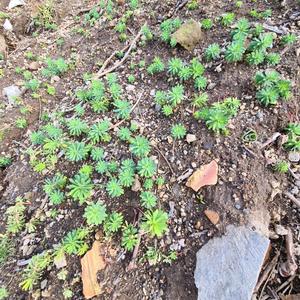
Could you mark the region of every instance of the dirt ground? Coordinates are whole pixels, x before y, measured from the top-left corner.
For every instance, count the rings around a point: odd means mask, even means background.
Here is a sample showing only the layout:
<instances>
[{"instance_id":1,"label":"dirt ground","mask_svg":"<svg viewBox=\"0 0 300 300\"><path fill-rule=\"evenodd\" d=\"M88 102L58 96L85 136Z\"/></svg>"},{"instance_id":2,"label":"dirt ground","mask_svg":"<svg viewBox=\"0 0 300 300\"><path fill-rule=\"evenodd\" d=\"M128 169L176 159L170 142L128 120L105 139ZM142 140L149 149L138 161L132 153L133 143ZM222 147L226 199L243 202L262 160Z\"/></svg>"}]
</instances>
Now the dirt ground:
<instances>
[{"instance_id":1,"label":"dirt ground","mask_svg":"<svg viewBox=\"0 0 300 300\"><path fill-rule=\"evenodd\" d=\"M132 253L125 253L119 261L114 261L98 274L99 281L104 282L104 293L93 299L138 299L193 300L198 298L194 280L196 253L209 239L224 234L227 224L246 224L250 221L254 224L253 212L258 212L254 218L267 224L271 241L270 261L279 250L280 255L274 271L260 291L257 299L279 299L283 295L300 293L300 272L286 279L278 273L278 265L286 259L285 236L276 233L276 225L292 228L297 264L300 258L300 210L283 193L288 191L299 197L299 181L295 177L300 176L299 162L290 163L295 175L275 173L271 166L274 159L288 159L288 152L282 148L280 138L262 150L258 147L276 132L283 133L283 129L289 122L299 122L300 70L299 40L286 51L276 69L284 77L293 81L293 96L290 101L282 102L274 107L263 108L255 99L255 87L251 78L262 67L249 66L244 63L229 64L223 58L206 64L205 75L211 85L209 91L209 103L220 101L227 97L236 97L241 100L241 109L230 125L230 135L218 136L208 131L204 124L192 118L187 100L171 118L166 118L156 109L153 99L153 91L166 89L175 82L165 80L164 75L150 76L144 68L131 69L130 64L145 60L147 66L156 55L165 61L176 55L185 61L202 56L205 48L212 43L218 43L224 48L230 40L230 28L224 28L217 21L212 30L204 31L201 41L191 53L180 47L172 48L156 38L145 45L134 49L126 61L117 71L125 96L134 103L137 95L143 93L142 99L133 113L132 119L140 125L144 136L155 143L160 152L153 148L152 155L157 158L166 181L164 188L158 192L161 207L172 214L169 220L169 231L162 239L154 242L162 247L173 246L177 251L178 259L170 265L163 263L151 266L146 262L140 262L135 270L128 272L126 268L131 260ZM76 101L73 95L78 88L84 86L83 73L97 73L100 65L117 49L123 49L124 43L120 42L113 28L125 10L125 5L120 5L114 19L88 27L89 33L86 37L75 30L81 26L83 17L98 1L70 0L55 1L57 31L42 30L35 36L32 21L40 2L33 0L11 11L7 10L8 0L0 2L0 11L7 12L14 27L14 32L0 32L4 35L7 47L7 58L0 62L5 74L0 81L0 91L13 84L22 87L22 75L15 74L15 67L29 68L31 62L24 57L24 53L30 51L39 57L37 70L31 71L37 75L42 66L42 58L51 57L73 58L75 67L51 83L57 89L54 97L42 90L40 99L34 99L29 92L23 91L21 105L30 109L26 117L29 126L25 129L16 129L15 122L21 115L20 106L7 106L4 96L0 95L0 129L4 136L0 144L0 154L12 156L13 162L8 168L0 169L0 213L3 217L6 209L13 204L17 196L28 198L27 222L39 209L43 217L34 233L23 232L13 237L14 252L7 262L1 266L0 285L6 287L10 295L8 299L65 299L62 293L66 285L73 290L73 299L84 299L82 293L80 257L68 257L67 269L69 274L64 282L57 278L57 269L53 266L48 268L41 278L42 286L37 286L32 294L19 289L20 273L24 267L19 263L58 243L68 231L84 223L83 208L73 201L61 204L56 219L51 218L46 214L51 207L45 201L42 182L50 174L38 174L31 168L26 150L30 145L29 135L43 124L42 113L54 111L65 111L73 107ZM244 1L241 9L236 9L233 1L200 1L199 9L189 10L184 6L173 14L183 20L191 19L215 18L228 11L235 11L237 19L247 15L252 8L259 11L272 8L272 17L267 21L274 26L284 26L300 37L299 1ZM141 1L139 12L128 23L130 42L145 21L154 32L158 32L159 24L176 8L176 1ZM218 162L219 169L218 184L203 188L198 194L175 180L187 170L207 163L214 159ZM129 190L117 201L109 201L109 208L123 211L129 220L137 217L138 194ZM185 124L188 133L196 135L196 142L176 141L176 146L169 142L170 126L175 123ZM116 160L126 157L125 147L118 144L109 144L106 149ZM242 140L243 134L249 127L257 132L257 143L245 144ZM206 208L219 213L220 221L215 227L204 215ZM76 173L78 166L62 162L58 168L72 176ZM186 88L186 99L193 98L193 84L187 83ZM120 242L118 237L109 243L121 254ZM128 89L127 74L133 74L137 80ZM5 218L0 218L0 233L5 231ZM97 117L88 111L87 119L92 120ZM31 251L24 251L24 242L31 246ZM93 242L96 231L89 237L89 246ZM279 44L272 51L277 52L284 50ZM173 169L173 174L162 154L166 157ZM60 37L64 39L63 46L56 42ZM298 19L290 18L298 12ZM145 246L141 245L140 252L144 251Z\"/></svg>"}]
</instances>

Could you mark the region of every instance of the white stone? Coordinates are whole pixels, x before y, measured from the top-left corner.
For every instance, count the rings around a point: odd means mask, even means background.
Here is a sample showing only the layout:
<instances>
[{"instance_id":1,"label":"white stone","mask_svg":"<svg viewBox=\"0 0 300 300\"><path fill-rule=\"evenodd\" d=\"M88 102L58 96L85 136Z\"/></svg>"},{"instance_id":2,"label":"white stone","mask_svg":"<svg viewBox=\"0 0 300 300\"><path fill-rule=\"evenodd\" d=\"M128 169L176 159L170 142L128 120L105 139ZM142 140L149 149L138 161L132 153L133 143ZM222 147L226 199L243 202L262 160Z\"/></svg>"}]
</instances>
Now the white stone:
<instances>
[{"instance_id":1,"label":"white stone","mask_svg":"<svg viewBox=\"0 0 300 300\"><path fill-rule=\"evenodd\" d=\"M15 99L21 95L21 91L20 90L17 86L13 85L11 86L5 87L3 90L3 95L7 97L8 99L9 104L13 104L15 103Z\"/></svg>"},{"instance_id":2,"label":"white stone","mask_svg":"<svg viewBox=\"0 0 300 300\"><path fill-rule=\"evenodd\" d=\"M227 234L219 238L213 238L198 251L196 268L194 276L196 285L198 289L198 300L250 300L254 289L256 285L260 271L270 244L269 239L254 231L244 226L236 227L230 224L227 228Z\"/></svg>"},{"instance_id":3,"label":"white stone","mask_svg":"<svg viewBox=\"0 0 300 300\"><path fill-rule=\"evenodd\" d=\"M26 4L25 1L26 0L12 0L9 2L8 9L12 9L18 6L21 6Z\"/></svg>"},{"instance_id":4,"label":"white stone","mask_svg":"<svg viewBox=\"0 0 300 300\"><path fill-rule=\"evenodd\" d=\"M13 29L13 27L11 23L8 19L6 19L3 25L3 28L8 31L12 31Z\"/></svg>"}]
</instances>

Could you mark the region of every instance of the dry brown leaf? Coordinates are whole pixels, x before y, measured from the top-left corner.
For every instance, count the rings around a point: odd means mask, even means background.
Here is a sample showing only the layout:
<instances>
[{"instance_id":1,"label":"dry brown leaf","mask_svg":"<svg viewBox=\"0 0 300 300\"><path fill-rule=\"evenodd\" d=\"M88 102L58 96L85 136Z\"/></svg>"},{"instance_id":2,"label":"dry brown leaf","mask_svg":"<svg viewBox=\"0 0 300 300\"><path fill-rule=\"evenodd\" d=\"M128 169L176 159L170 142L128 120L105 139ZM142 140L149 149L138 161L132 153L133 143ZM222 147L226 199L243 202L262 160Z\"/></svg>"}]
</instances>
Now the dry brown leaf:
<instances>
[{"instance_id":1,"label":"dry brown leaf","mask_svg":"<svg viewBox=\"0 0 300 300\"><path fill-rule=\"evenodd\" d=\"M208 164L202 166L193 173L189 178L186 184L186 186L191 188L195 191L197 192L201 187L208 185L214 185L217 183L218 175L218 166L217 162L213 160L213 161Z\"/></svg>"},{"instance_id":2,"label":"dry brown leaf","mask_svg":"<svg viewBox=\"0 0 300 300\"><path fill-rule=\"evenodd\" d=\"M103 291L97 280L97 272L106 268L106 263L102 254L101 253L101 249L102 245L99 241L95 241L91 249L84 256L81 260L82 272L83 293L85 298L88 299L100 294L104 292Z\"/></svg>"},{"instance_id":3,"label":"dry brown leaf","mask_svg":"<svg viewBox=\"0 0 300 300\"><path fill-rule=\"evenodd\" d=\"M204 213L208 219L209 219L211 223L215 225L219 223L220 218L218 213L212 210L208 210L208 209L204 211Z\"/></svg>"}]
</instances>

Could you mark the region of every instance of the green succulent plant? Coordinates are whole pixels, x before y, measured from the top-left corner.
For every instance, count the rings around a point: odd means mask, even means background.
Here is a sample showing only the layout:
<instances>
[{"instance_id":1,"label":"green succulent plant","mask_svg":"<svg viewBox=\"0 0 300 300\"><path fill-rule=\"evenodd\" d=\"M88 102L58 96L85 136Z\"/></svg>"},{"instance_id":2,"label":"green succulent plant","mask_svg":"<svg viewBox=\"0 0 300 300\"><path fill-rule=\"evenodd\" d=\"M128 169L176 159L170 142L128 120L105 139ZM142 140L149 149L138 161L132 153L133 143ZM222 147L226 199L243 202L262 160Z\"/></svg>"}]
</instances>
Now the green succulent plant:
<instances>
[{"instance_id":1,"label":"green succulent plant","mask_svg":"<svg viewBox=\"0 0 300 300\"><path fill-rule=\"evenodd\" d=\"M183 139L186 135L186 129L184 125L180 123L173 125L171 129L171 133L173 138L176 139Z\"/></svg>"},{"instance_id":2,"label":"green succulent plant","mask_svg":"<svg viewBox=\"0 0 300 300\"><path fill-rule=\"evenodd\" d=\"M181 59L177 58L171 58L168 62L168 71L171 75L178 76L181 69L182 69L184 65Z\"/></svg>"},{"instance_id":3,"label":"green succulent plant","mask_svg":"<svg viewBox=\"0 0 300 300\"><path fill-rule=\"evenodd\" d=\"M68 160L73 162L77 162L82 160L86 158L88 155L90 148L90 147L83 142L79 142L77 141L75 142L69 143L66 149L66 151L65 155Z\"/></svg>"},{"instance_id":4,"label":"green succulent plant","mask_svg":"<svg viewBox=\"0 0 300 300\"><path fill-rule=\"evenodd\" d=\"M98 201L98 202L90 204L85 208L85 211L83 216L85 217L88 225L99 225L103 223L107 216L106 209L106 207L102 202Z\"/></svg>"},{"instance_id":5,"label":"green succulent plant","mask_svg":"<svg viewBox=\"0 0 300 300\"><path fill-rule=\"evenodd\" d=\"M219 45L217 43L213 43L208 46L205 51L205 57L208 61L215 60L220 57L221 50Z\"/></svg>"},{"instance_id":6,"label":"green succulent plant","mask_svg":"<svg viewBox=\"0 0 300 300\"><path fill-rule=\"evenodd\" d=\"M277 53L268 53L267 55L266 53L265 59L268 64L272 66L278 65L280 62L281 58L279 54Z\"/></svg>"},{"instance_id":7,"label":"green succulent plant","mask_svg":"<svg viewBox=\"0 0 300 300\"><path fill-rule=\"evenodd\" d=\"M136 227L135 227L131 224L125 224L122 231L122 237L121 244L126 250L127 251L132 251L137 243L138 241L138 231Z\"/></svg>"},{"instance_id":8,"label":"green succulent plant","mask_svg":"<svg viewBox=\"0 0 300 300\"><path fill-rule=\"evenodd\" d=\"M135 179L134 174L135 173L131 171L133 170L127 169L121 169L121 171L119 173L119 180L120 184L124 187L129 187L133 184Z\"/></svg>"},{"instance_id":9,"label":"green succulent plant","mask_svg":"<svg viewBox=\"0 0 300 300\"><path fill-rule=\"evenodd\" d=\"M131 132L129 128L125 127L120 127L118 132L118 136L120 139L120 140L129 142L131 138Z\"/></svg>"},{"instance_id":10,"label":"green succulent plant","mask_svg":"<svg viewBox=\"0 0 300 300\"><path fill-rule=\"evenodd\" d=\"M91 195L94 186L92 182L90 177L88 175L81 173L79 173L69 180L70 184L66 187L68 187L69 191L68 195L72 197L74 200L78 200L81 204L85 202Z\"/></svg>"},{"instance_id":11,"label":"green succulent plant","mask_svg":"<svg viewBox=\"0 0 300 300\"><path fill-rule=\"evenodd\" d=\"M92 160L99 162L102 158L103 160L104 154L104 150L102 148L94 146L91 150L91 155L90 153Z\"/></svg>"},{"instance_id":12,"label":"green succulent plant","mask_svg":"<svg viewBox=\"0 0 300 300\"><path fill-rule=\"evenodd\" d=\"M131 106L130 102L123 100L115 100L113 103L113 104L115 107L114 111L116 114L117 118L122 119L129 119L131 110Z\"/></svg>"},{"instance_id":13,"label":"green succulent plant","mask_svg":"<svg viewBox=\"0 0 300 300\"><path fill-rule=\"evenodd\" d=\"M142 136L138 136L134 138L133 138L130 143L130 150L135 156L139 157L143 157L150 153L150 149L151 150L149 141L144 137Z\"/></svg>"},{"instance_id":14,"label":"green succulent plant","mask_svg":"<svg viewBox=\"0 0 300 300\"><path fill-rule=\"evenodd\" d=\"M150 178L155 175L156 171L156 163L150 158L146 157L138 161L137 167L138 173L141 176L146 178Z\"/></svg>"},{"instance_id":15,"label":"green succulent plant","mask_svg":"<svg viewBox=\"0 0 300 300\"><path fill-rule=\"evenodd\" d=\"M104 224L104 232L108 235L110 235L117 232L122 226L124 219L124 218L122 214L117 212L113 212L105 219Z\"/></svg>"},{"instance_id":16,"label":"green succulent plant","mask_svg":"<svg viewBox=\"0 0 300 300\"><path fill-rule=\"evenodd\" d=\"M162 237L163 233L167 230L168 226L167 227L168 216L166 212L156 209L158 210L152 211L147 211L144 216L144 220L141 225L142 229L154 237L155 236L159 238Z\"/></svg>"},{"instance_id":17,"label":"green succulent plant","mask_svg":"<svg viewBox=\"0 0 300 300\"><path fill-rule=\"evenodd\" d=\"M84 133L87 132L88 128L88 127L87 123L78 118L74 118L67 121L67 126L69 131L71 135L75 136L79 136Z\"/></svg>"},{"instance_id":18,"label":"green succulent plant","mask_svg":"<svg viewBox=\"0 0 300 300\"><path fill-rule=\"evenodd\" d=\"M213 26L213 21L211 19L207 18L205 20L204 18L201 22L201 26L204 30L208 30L212 28Z\"/></svg>"},{"instance_id":19,"label":"green succulent plant","mask_svg":"<svg viewBox=\"0 0 300 300\"><path fill-rule=\"evenodd\" d=\"M165 68L165 66L164 64L159 57L155 57L150 65L148 66L147 71L150 75L153 75L157 73L163 72Z\"/></svg>"},{"instance_id":20,"label":"green succulent plant","mask_svg":"<svg viewBox=\"0 0 300 300\"><path fill-rule=\"evenodd\" d=\"M246 50L246 49L244 46L244 42L239 40L235 41L233 41L227 48L225 52L225 57L226 61L231 62L236 62L241 61Z\"/></svg>"},{"instance_id":21,"label":"green succulent plant","mask_svg":"<svg viewBox=\"0 0 300 300\"><path fill-rule=\"evenodd\" d=\"M151 209L156 206L157 200L156 196L152 193L147 191L145 191L140 194L141 205L147 209Z\"/></svg>"},{"instance_id":22,"label":"green succulent plant","mask_svg":"<svg viewBox=\"0 0 300 300\"><path fill-rule=\"evenodd\" d=\"M226 27L230 26L232 23L233 25L233 23L235 19L235 14L231 12L232 13L226 13L221 16L221 24Z\"/></svg>"},{"instance_id":23,"label":"green succulent plant","mask_svg":"<svg viewBox=\"0 0 300 300\"><path fill-rule=\"evenodd\" d=\"M274 166L274 170L279 173L287 173L289 170L289 163L283 160L276 162Z\"/></svg>"},{"instance_id":24,"label":"green succulent plant","mask_svg":"<svg viewBox=\"0 0 300 300\"><path fill-rule=\"evenodd\" d=\"M47 58L45 62L46 63L46 67L42 70L42 74L46 77L48 77L55 76L55 75L59 76L66 72L69 68L69 66L65 61L63 58L59 58L55 60L56 59Z\"/></svg>"},{"instance_id":25,"label":"green succulent plant","mask_svg":"<svg viewBox=\"0 0 300 300\"><path fill-rule=\"evenodd\" d=\"M207 86L207 79L203 76L198 76L195 80L194 87L195 85L195 87L198 91L203 90L205 90Z\"/></svg>"},{"instance_id":26,"label":"green succulent plant","mask_svg":"<svg viewBox=\"0 0 300 300\"><path fill-rule=\"evenodd\" d=\"M122 187L120 182L115 178L111 178L108 182L106 186L106 190L107 190L109 196L112 197L119 197L124 194L124 191Z\"/></svg>"},{"instance_id":27,"label":"green succulent plant","mask_svg":"<svg viewBox=\"0 0 300 300\"><path fill-rule=\"evenodd\" d=\"M88 246L84 241L88 235L89 234L89 230L85 228L78 228L68 232L68 233L64 238L62 242L62 245L63 249L66 253L72 255L70 254L82 255L88 250Z\"/></svg>"},{"instance_id":28,"label":"green succulent plant","mask_svg":"<svg viewBox=\"0 0 300 300\"><path fill-rule=\"evenodd\" d=\"M110 123L108 120L104 120L100 122L98 122L91 127L88 133L88 137L91 141L94 144L98 143L101 141L105 142L109 142L111 139L111 137L109 133L108 134L110 127Z\"/></svg>"},{"instance_id":29,"label":"green succulent plant","mask_svg":"<svg viewBox=\"0 0 300 300\"><path fill-rule=\"evenodd\" d=\"M284 45L290 45L296 42L297 41L297 37L296 35L292 33L289 33L285 35L281 38L281 43Z\"/></svg>"}]
</instances>

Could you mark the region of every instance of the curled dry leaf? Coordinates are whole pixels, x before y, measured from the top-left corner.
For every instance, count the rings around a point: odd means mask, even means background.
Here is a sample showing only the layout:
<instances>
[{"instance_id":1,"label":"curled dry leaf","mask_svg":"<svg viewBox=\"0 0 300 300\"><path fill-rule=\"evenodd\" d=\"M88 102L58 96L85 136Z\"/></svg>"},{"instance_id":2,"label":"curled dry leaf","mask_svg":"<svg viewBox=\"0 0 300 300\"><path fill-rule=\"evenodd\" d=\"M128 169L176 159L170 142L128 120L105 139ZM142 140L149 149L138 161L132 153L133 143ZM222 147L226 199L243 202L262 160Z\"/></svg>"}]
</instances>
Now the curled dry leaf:
<instances>
[{"instance_id":1,"label":"curled dry leaf","mask_svg":"<svg viewBox=\"0 0 300 300\"><path fill-rule=\"evenodd\" d=\"M106 268L106 263L102 254L101 249L104 246L99 241L95 241L91 249L84 256L81 260L82 272L83 293L85 298L89 299L102 293L103 291L97 280L97 272Z\"/></svg>"},{"instance_id":2,"label":"curled dry leaf","mask_svg":"<svg viewBox=\"0 0 300 300\"><path fill-rule=\"evenodd\" d=\"M189 178L186 184L186 186L191 188L195 191L197 192L201 187L209 185L214 185L217 183L218 175L218 166L217 162L214 160L207 164L202 166L193 173Z\"/></svg>"}]
</instances>

